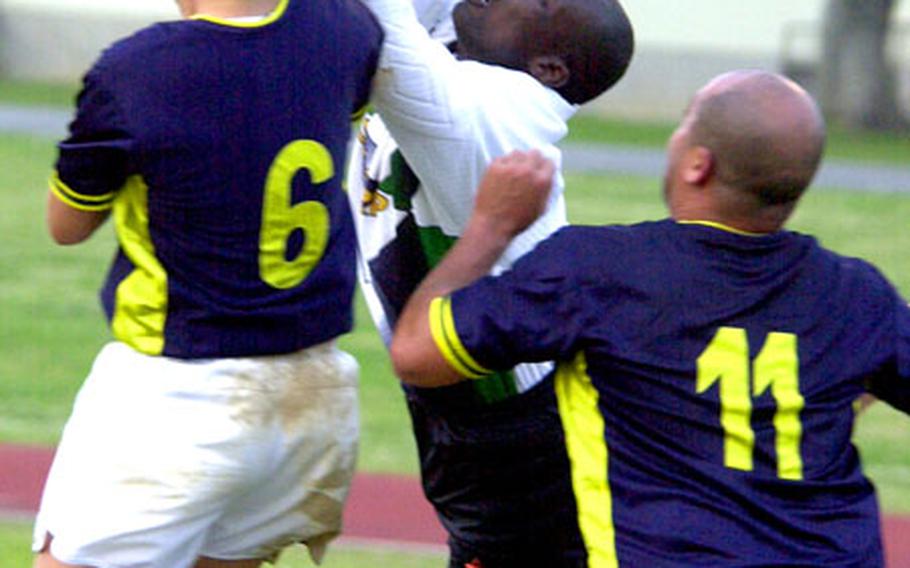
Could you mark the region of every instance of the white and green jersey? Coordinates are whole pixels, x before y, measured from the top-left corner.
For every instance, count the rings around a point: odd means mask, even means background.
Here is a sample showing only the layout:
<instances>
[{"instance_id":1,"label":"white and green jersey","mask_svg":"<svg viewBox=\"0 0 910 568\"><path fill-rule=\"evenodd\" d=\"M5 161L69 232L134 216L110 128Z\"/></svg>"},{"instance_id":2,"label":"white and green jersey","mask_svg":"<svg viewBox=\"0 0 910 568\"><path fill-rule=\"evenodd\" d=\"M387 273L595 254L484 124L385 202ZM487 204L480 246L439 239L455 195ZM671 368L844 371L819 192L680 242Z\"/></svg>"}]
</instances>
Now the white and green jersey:
<instances>
[{"instance_id":1,"label":"white and green jersey","mask_svg":"<svg viewBox=\"0 0 910 568\"><path fill-rule=\"evenodd\" d=\"M452 32L450 17L453 0L377 0L364 0L382 25L385 38L371 98L378 113L365 119L352 153L347 182L348 194L353 207L361 258L360 281L373 318L387 343L395 320L418 283L464 230L473 207L475 191L490 161L514 150L538 149L558 166L546 214L515 239L492 270L500 273L566 222L560 152L555 144L567 134L567 122L577 108L527 73L456 58L443 43ZM552 364L522 365L510 373L476 383L483 400L496 400L530 389L552 370Z\"/></svg>"},{"instance_id":2,"label":"white and green jersey","mask_svg":"<svg viewBox=\"0 0 910 568\"><path fill-rule=\"evenodd\" d=\"M445 230L426 206L427 200L432 198L408 165L378 115L368 115L362 123L352 155L347 181L348 193L353 211L359 246L359 281L372 318L384 341L388 344L394 324L410 295L430 269L441 259L457 238L455 231ZM551 363L521 365L509 373L503 373L474 383L479 399L493 402L524 391L536 384L553 369ZM559 225L564 224L564 210L561 206L548 212ZM473 192L467 191L462 202L469 213L473 202ZM503 257L497 265L499 271L508 267L516 258Z\"/></svg>"}]
</instances>

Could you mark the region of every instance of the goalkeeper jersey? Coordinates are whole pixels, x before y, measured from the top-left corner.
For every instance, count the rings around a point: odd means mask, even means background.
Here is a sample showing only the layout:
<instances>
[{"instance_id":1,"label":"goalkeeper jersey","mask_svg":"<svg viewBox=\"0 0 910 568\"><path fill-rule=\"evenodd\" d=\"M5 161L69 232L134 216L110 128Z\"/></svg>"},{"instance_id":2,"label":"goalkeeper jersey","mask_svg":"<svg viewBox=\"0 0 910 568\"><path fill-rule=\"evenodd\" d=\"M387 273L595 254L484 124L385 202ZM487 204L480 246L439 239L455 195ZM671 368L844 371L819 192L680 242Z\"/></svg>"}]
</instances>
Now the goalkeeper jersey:
<instances>
[{"instance_id":1,"label":"goalkeeper jersey","mask_svg":"<svg viewBox=\"0 0 910 568\"><path fill-rule=\"evenodd\" d=\"M421 25L410 2L399 0L366 0L386 32L373 94L374 105L382 119L375 115L363 124L353 153L347 181L350 201L354 208L361 260L360 279L372 316L386 342L391 329L409 294L461 233L473 207L474 193L487 166L493 159L517 149L538 149L557 164L557 172L547 211L534 225L517 237L493 269L500 272L566 222L560 152L555 144L567 134L567 122L577 108L526 73L457 58ZM552 371L552 364L523 365L474 385L481 400L498 400L529 389ZM417 14L423 17L431 3Z\"/></svg>"},{"instance_id":2,"label":"goalkeeper jersey","mask_svg":"<svg viewBox=\"0 0 910 568\"><path fill-rule=\"evenodd\" d=\"M362 123L352 155L347 183L359 244L359 281L372 318L384 341L388 343L395 323L408 298L431 268L440 260L456 240L461 228L452 222L452 218L469 212L473 204L473 189L464 191L460 201L453 201L464 211L453 211L442 219L435 215L434 194L423 185L408 164L378 115L368 115ZM530 389L554 369L551 363L522 364L514 369L495 374L473 384L474 393L480 401L493 402ZM497 264L497 272L507 268L523 250L530 249L539 238L539 234L531 233L523 237L526 242L505 255ZM560 199L548 213L549 218L542 231L565 224L564 205ZM445 171L447 166L441 165L440 170Z\"/></svg>"}]
</instances>

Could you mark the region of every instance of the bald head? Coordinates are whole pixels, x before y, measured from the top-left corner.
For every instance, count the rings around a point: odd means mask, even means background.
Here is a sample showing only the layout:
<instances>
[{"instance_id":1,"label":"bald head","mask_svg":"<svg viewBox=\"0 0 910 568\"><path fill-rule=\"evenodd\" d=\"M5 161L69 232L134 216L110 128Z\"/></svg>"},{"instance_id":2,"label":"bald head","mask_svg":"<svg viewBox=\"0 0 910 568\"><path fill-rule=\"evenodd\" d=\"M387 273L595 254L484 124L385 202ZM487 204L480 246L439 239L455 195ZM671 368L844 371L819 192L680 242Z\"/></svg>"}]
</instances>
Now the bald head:
<instances>
[{"instance_id":1,"label":"bald head","mask_svg":"<svg viewBox=\"0 0 910 568\"><path fill-rule=\"evenodd\" d=\"M716 77L695 96L687 118L691 123L691 144L708 149L713 157L715 180L730 189L748 194L757 201L757 205L779 205L795 202L809 185L819 166L825 143L825 126L820 110L811 96L795 83L779 75L761 71L738 71Z\"/></svg>"}]
</instances>

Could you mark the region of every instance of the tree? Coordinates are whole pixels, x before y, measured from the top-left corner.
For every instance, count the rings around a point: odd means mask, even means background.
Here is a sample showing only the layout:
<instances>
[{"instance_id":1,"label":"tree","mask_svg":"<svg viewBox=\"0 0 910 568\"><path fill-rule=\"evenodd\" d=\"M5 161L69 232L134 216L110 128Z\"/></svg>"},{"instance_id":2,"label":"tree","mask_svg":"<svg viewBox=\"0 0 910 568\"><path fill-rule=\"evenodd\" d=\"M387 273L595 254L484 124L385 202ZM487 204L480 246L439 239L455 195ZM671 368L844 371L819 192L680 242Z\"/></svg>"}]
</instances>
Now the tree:
<instances>
[{"instance_id":1,"label":"tree","mask_svg":"<svg viewBox=\"0 0 910 568\"><path fill-rule=\"evenodd\" d=\"M828 115L850 127L873 129L898 129L910 126L906 117L902 115L897 96L897 84L894 67L888 59L886 48L892 16L899 0L828 0L824 16L823 49L821 72L821 103Z\"/></svg>"}]
</instances>

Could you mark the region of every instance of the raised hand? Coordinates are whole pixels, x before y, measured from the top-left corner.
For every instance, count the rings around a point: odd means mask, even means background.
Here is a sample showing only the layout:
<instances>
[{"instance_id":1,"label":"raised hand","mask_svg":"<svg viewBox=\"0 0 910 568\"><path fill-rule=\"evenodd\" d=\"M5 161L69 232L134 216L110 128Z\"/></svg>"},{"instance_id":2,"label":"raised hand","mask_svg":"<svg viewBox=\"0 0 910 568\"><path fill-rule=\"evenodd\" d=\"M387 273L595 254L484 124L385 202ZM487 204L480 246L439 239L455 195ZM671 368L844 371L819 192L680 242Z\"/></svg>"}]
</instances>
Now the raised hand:
<instances>
[{"instance_id":1,"label":"raised hand","mask_svg":"<svg viewBox=\"0 0 910 568\"><path fill-rule=\"evenodd\" d=\"M480 221L499 234L512 238L533 223L544 210L549 197L554 171L554 164L537 150L524 151L514 151L493 161L488 168L478 188L474 212L475 221Z\"/></svg>"}]
</instances>

